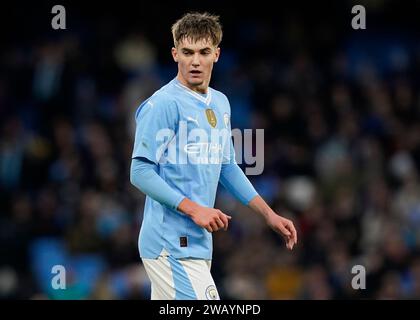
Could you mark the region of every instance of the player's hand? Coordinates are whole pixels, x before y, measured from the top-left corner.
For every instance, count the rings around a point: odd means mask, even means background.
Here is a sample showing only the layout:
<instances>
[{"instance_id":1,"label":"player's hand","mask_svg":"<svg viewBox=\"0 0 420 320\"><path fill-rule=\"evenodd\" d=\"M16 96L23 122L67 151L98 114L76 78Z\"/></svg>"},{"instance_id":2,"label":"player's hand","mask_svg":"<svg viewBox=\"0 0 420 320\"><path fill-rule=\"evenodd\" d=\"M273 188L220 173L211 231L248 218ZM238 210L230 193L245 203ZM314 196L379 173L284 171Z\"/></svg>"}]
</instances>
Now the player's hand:
<instances>
[{"instance_id":1,"label":"player's hand","mask_svg":"<svg viewBox=\"0 0 420 320\"><path fill-rule=\"evenodd\" d=\"M189 216L196 224L210 232L214 232L222 229L227 230L231 216L225 214L220 210L212 208L204 207L200 205L195 202L188 199L189 198L183 198L177 209Z\"/></svg>"},{"instance_id":2,"label":"player's hand","mask_svg":"<svg viewBox=\"0 0 420 320\"><path fill-rule=\"evenodd\" d=\"M231 216L224 214L221 210L205 207L200 207L195 214L191 215L192 220L198 225L204 228L210 232L215 232L221 229L227 230Z\"/></svg>"},{"instance_id":3,"label":"player's hand","mask_svg":"<svg viewBox=\"0 0 420 320\"><path fill-rule=\"evenodd\" d=\"M286 247L290 250L292 250L294 245L297 244L297 233L292 221L288 219L278 215L273 212L272 214L267 217L267 222L268 224L273 230L282 235L285 240L286 243Z\"/></svg>"}]
</instances>

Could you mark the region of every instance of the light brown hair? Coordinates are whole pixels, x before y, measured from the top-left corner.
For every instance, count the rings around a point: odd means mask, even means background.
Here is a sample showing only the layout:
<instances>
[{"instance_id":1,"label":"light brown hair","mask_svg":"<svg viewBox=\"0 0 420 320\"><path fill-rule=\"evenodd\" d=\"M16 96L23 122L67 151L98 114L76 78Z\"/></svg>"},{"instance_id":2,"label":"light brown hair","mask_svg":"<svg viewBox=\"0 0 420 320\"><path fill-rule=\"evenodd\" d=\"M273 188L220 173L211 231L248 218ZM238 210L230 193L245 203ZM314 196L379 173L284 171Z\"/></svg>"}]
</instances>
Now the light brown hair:
<instances>
[{"instance_id":1,"label":"light brown hair","mask_svg":"<svg viewBox=\"0 0 420 320\"><path fill-rule=\"evenodd\" d=\"M193 12L186 14L172 25L172 33L175 47L177 47L180 42L185 39L190 39L194 42L203 39L209 40L214 46L218 47L222 39L222 27L219 21L219 16L209 14L208 12L202 13Z\"/></svg>"}]
</instances>

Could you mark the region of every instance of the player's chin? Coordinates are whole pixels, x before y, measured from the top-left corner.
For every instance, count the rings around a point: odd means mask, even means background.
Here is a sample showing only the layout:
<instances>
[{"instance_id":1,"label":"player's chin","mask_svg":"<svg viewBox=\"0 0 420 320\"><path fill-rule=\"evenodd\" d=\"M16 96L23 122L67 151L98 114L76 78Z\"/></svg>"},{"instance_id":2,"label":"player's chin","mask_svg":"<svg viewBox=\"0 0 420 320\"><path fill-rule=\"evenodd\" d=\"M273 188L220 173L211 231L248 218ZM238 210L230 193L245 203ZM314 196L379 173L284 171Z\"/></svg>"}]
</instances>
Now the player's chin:
<instances>
[{"instance_id":1,"label":"player's chin","mask_svg":"<svg viewBox=\"0 0 420 320\"><path fill-rule=\"evenodd\" d=\"M204 72L189 72L188 75L189 80L192 81L203 81L203 80L205 77Z\"/></svg>"},{"instance_id":2,"label":"player's chin","mask_svg":"<svg viewBox=\"0 0 420 320\"><path fill-rule=\"evenodd\" d=\"M192 86L201 86L204 82L205 81L201 78L199 78L191 77L189 80L189 84Z\"/></svg>"},{"instance_id":3,"label":"player's chin","mask_svg":"<svg viewBox=\"0 0 420 320\"><path fill-rule=\"evenodd\" d=\"M204 82L202 81L204 81L202 76L200 75L201 76L197 76L191 75L188 80L189 80L190 83L199 84Z\"/></svg>"}]
</instances>

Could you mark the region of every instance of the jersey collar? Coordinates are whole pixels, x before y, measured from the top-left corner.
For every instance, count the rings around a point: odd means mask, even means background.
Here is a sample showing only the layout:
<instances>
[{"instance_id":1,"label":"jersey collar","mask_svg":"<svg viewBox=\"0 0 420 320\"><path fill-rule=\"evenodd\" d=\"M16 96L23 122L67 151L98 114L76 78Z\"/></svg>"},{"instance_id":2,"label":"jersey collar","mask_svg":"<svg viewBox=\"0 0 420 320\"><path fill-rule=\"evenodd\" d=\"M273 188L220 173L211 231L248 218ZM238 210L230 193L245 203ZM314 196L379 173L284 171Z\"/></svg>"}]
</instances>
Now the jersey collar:
<instances>
[{"instance_id":1,"label":"jersey collar","mask_svg":"<svg viewBox=\"0 0 420 320\"><path fill-rule=\"evenodd\" d=\"M194 97L204 103L208 106L210 104L211 98L211 92L210 88L208 88L208 92L206 97L203 96L194 91L182 84L181 84L177 78L174 78L175 86L185 91L188 94Z\"/></svg>"}]
</instances>

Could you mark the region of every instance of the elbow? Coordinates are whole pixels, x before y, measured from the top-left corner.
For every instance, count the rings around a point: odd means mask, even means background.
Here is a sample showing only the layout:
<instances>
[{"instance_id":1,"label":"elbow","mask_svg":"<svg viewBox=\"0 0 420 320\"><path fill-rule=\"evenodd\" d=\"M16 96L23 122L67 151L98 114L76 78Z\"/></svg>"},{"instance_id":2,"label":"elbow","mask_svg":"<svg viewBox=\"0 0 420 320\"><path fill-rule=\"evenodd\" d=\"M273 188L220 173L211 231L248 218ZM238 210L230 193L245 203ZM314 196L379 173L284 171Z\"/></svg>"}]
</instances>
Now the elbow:
<instances>
[{"instance_id":1,"label":"elbow","mask_svg":"<svg viewBox=\"0 0 420 320\"><path fill-rule=\"evenodd\" d=\"M142 179L131 172L130 175L130 183L135 187L142 192L144 192L144 188L142 187L142 183L140 182Z\"/></svg>"},{"instance_id":2,"label":"elbow","mask_svg":"<svg viewBox=\"0 0 420 320\"><path fill-rule=\"evenodd\" d=\"M130 182L133 186L137 187L135 182L134 175L132 171L130 171Z\"/></svg>"},{"instance_id":3,"label":"elbow","mask_svg":"<svg viewBox=\"0 0 420 320\"><path fill-rule=\"evenodd\" d=\"M131 184L144 193L150 188L148 181L153 180L155 171L153 169L152 165L137 159L133 159L130 170L130 180Z\"/></svg>"},{"instance_id":4,"label":"elbow","mask_svg":"<svg viewBox=\"0 0 420 320\"><path fill-rule=\"evenodd\" d=\"M140 189L139 181L138 180L138 174L136 174L135 169L132 162L130 172L130 183L135 187L139 189Z\"/></svg>"}]
</instances>

